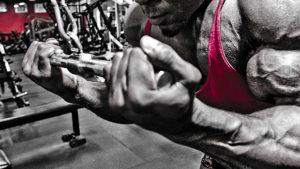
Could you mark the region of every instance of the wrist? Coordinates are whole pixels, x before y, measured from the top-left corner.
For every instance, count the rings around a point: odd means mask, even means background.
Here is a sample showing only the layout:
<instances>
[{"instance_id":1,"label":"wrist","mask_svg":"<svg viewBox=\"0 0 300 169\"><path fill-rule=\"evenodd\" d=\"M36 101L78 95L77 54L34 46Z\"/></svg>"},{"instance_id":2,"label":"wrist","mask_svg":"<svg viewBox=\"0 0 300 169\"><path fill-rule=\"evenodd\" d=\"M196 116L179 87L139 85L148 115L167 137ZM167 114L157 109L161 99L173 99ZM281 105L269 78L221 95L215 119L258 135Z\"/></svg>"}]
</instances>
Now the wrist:
<instances>
[{"instance_id":1,"label":"wrist","mask_svg":"<svg viewBox=\"0 0 300 169\"><path fill-rule=\"evenodd\" d=\"M84 79L74 74L68 73L65 77L63 81L63 86L65 86L62 92L63 94L62 93L61 97L68 102L75 103L79 103L81 97L79 95L80 86L82 86L84 82Z\"/></svg>"}]
</instances>

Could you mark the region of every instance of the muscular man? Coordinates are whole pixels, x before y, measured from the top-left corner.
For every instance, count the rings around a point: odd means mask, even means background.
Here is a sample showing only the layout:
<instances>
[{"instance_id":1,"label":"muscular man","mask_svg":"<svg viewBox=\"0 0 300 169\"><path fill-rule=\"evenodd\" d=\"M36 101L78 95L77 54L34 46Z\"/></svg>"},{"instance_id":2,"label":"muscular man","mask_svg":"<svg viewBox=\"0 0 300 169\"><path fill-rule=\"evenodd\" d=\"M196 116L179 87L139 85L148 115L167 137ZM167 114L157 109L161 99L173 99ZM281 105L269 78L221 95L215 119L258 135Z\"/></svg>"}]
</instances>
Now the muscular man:
<instances>
[{"instance_id":1,"label":"muscular man","mask_svg":"<svg viewBox=\"0 0 300 169\"><path fill-rule=\"evenodd\" d=\"M133 7L128 17L126 31L129 42L138 48L125 50L122 56L116 55L111 67L107 67L107 85L87 81L80 77L72 74L66 70L50 66L48 57L55 52L58 47L49 42L43 43L34 42L29 49L23 61L23 71L36 82L51 91L61 96L68 101L81 104L90 109L101 117L115 122L134 123L159 133L178 143L184 144L204 152L213 158L218 164L225 168L300 168L300 96L300 1L286 0L271 1L267 0L135 0L140 5ZM165 70L172 74L174 79L172 84L159 89L154 74L154 67ZM144 33L149 35L141 38ZM102 110L109 107L109 111Z\"/></svg>"}]
</instances>

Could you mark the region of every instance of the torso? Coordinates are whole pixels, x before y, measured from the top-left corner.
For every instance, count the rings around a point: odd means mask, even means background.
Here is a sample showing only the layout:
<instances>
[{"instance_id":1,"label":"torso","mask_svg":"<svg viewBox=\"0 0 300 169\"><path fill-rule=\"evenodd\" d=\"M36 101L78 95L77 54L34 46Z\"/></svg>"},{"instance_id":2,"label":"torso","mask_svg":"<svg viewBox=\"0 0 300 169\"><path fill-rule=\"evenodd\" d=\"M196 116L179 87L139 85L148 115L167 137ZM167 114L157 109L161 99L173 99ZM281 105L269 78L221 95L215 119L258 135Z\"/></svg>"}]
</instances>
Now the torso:
<instances>
[{"instance_id":1,"label":"torso","mask_svg":"<svg viewBox=\"0 0 300 169\"><path fill-rule=\"evenodd\" d=\"M174 37L168 38L162 35L158 27L153 25L151 31L151 36L173 47L180 56L191 63L198 67L205 78L208 74L208 50L210 35L211 28L216 8L219 0L213 0L209 5L204 15L202 21L198 21L197 26L193 25L188 27L185 32L182 32ZM230 64L237 70L240 74L245 75L246 68L247 58L252 50L255 48L249 45L248 39L241 39L241 37L247 37L242 34L242 29L241 16L240 16L237 4L237 0L226 0L222 10L221 23L221 39L225 55ZM196 33L196 28L201 30ZM191 32L195 32L192 35Z\"/></svg>"}]
</instances>

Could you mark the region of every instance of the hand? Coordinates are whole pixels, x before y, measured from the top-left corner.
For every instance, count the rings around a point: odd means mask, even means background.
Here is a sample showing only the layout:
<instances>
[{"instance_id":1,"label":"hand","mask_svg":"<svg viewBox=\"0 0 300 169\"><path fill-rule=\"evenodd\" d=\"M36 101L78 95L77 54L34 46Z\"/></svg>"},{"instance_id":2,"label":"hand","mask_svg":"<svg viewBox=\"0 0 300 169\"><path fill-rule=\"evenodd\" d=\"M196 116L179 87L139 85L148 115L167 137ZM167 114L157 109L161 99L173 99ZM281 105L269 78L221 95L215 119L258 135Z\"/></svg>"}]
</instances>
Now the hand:
<instances>
[{"instance_id":1,"label":"hand","mask_svg":"<svg viewBox=\"0 0 300 169\"><path fill-rule=\"evenodd\" d=\"M67 69L63 69L58 67L51 66L49 58L52 54L57 53L61 53L63 52L58 45L58 41L54 39L48 39L45 43L41 42L34 41L30 46L27 52L24 57L22 64L22 68L25 75L32 79L34 82L48 90L57 94L63 97L71 91L74 91L76 88L75 75L71 74Z\"/></svg>"},{"instance_id":2,"label":"hand","mask_svg":"<svg viewBox=\"0 0 300 169\"><path fill-rule=\"evenodd\" d=\"M138 48L129 49L125 51L122 57L117 55L113 61L111 70L107 75L109 90L109 104L112 111L117 112L122 116L131 121L143 127L160 133L164 132L171 133L178 132L184 128L189 121L195 90L201 79L201 74L196 67L180 58L176 52L169 46L147 36L146 36L141 39L141 45L142 49ZM154 65L173 74L175 80L170 86L158 89L153 66Z\"/></svg>"}]
</instances>

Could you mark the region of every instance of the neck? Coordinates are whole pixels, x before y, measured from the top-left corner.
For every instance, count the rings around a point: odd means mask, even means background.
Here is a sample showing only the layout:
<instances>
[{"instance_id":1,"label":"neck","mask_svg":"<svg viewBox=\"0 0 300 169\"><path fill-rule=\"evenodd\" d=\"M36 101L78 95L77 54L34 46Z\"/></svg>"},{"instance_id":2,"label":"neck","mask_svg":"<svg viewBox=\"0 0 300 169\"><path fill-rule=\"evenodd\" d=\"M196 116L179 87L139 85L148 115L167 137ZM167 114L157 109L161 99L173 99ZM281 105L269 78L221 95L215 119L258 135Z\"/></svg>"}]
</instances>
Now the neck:
<instances>
[{"instance_id":1,"label":"neck","mask_svg":"<svg viewBox=\"0 0 300 169\"><path fill-rule=\"evenodd\" d=\"M209 5L212 1L213 0L200 0L203 2L200 2L199 8L194 12L186 26L186 27L180 32L184 34L189 33L192 31L194 35L195 36L199 35L199 33L201 25L205 12L207 9Z\"/></svg>"}]
</instances>

